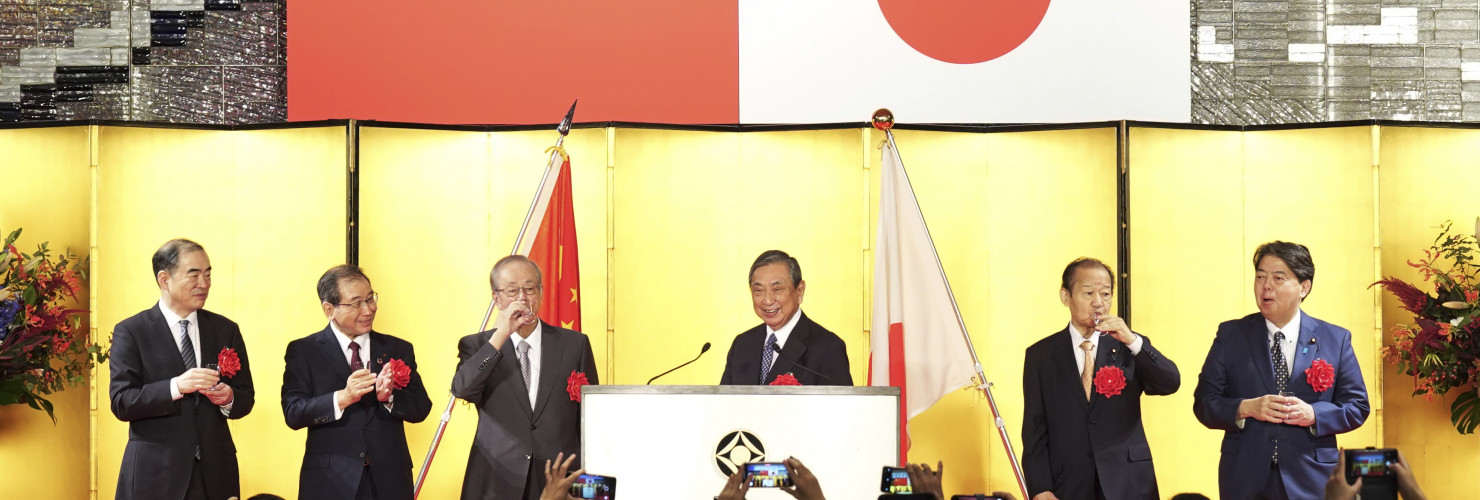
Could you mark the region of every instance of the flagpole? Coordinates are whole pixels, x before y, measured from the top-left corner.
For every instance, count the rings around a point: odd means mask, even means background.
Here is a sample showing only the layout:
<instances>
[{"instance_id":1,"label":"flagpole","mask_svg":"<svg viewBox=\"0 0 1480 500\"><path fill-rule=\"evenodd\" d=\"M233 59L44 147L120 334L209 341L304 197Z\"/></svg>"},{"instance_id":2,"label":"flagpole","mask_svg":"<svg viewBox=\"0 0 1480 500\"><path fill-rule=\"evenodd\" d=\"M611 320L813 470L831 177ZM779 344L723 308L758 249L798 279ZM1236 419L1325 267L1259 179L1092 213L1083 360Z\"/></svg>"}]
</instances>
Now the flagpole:
<instances>
[{"instance_id":1,"label":"flagpole","mask_svg":"<svg viewBox=\"0 0 1480 500\"><path fill-rule=\"evenodd\" d=\"M519 249L526 234L539 200L539 193L543 192L547 181L549 168L554 167L556 156L564 156L562 148L563 142L569 132L578 100L577 99L557 127L557 131L560 135L552 148L546 171L546 175L542 175L540 184L523 221L511 254L519 253ZM451 416L457 397L449 393L449 400L441 416L440 421L416 481L412 498L418 498ZM485 331L495 309L496 301L491 299L477 332Z\"/></svg>"},{"instance_id":2,"label":"flagpole","mask_svg":"<svg viewBox=\"0 0 1480 500\"><path fill-rule=\"evenodd\" d=\"M993 383L987 381L981 363L975 350L959 307L937 252L932 252L951 304L973 362L979 384L975 387L985 395L994 418L994 423L1011 465L1024 500L1030 500L1023 471L1016 455L1008 432L992 392ZM892 153L898 155L897 145L890 129L893 124L893 115L886 110L881 109L875 113L874 126L884 132ZM931 249L936 248L917 201L916 213L920 214L920 224L926 228L926 236L930 241ZM900 171L907 186L913 192L904 164L899 161ZM887 120L882 119L887 115Z\"/></svg>"}]
</instances>

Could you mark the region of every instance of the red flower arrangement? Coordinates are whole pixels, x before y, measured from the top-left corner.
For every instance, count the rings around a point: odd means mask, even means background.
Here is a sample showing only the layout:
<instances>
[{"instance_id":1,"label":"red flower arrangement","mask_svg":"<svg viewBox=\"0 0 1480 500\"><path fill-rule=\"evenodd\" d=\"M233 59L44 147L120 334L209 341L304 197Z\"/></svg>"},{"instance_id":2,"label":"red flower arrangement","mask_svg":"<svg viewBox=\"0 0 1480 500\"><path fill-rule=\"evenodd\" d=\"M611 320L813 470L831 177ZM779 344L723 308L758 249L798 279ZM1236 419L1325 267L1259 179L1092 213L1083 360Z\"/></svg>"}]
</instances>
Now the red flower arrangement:
<instances>
[{"instance_id":1,"label":"red flower arrangement","mask_svg":"<svg viewBox=\"0 0 1480 500\"><path fill-rule=\"evenodd\" d=\"M53 404L42 396L83 384L94 365L107 361L109 350L90 342L87 329L81 328L80 314L87 310L68 307L79 302L80 280L85 279L86 261L73 263L77 257L65 254L52 258L46 243L41 243L36 253L24 254L14 245L22 231L18 229L7 235L0 247L0 405L21 404L46 412L55 421Z\"/></svg>"},{"instance_id":2,"label":"red flower arrangement","mask_svg":"<svg viewBox=\"0 0 1480 500\"><path fill-rule=\"evenodd\" d=\"M1450 406L1452 424L1460 434L1470 434L1480 425L1480 392L1475 384L1480 380L1480 264L1476 263L1480 255L1480 219L1477 219L1476 236L1452 234L1452 220L1439 226L1439 234L1421 259L1408 261L1408 265L1416 270L1423 279L1419 283L1432 292L1391 275L1373 284L1382 286L1397 299L1402 308L1413 315L1413 323L1393 325L1391 342L1381 348L1380 353L1387 364L1396 366L1399 372L1414 377L1414 396L1421 396L1428 400L1443 396L1453 389L1461 390Z\"/></svg>"},{"instance_id":3,"label":"red flower arrangement","mask_svg":"<svg viewBox=\"0 0 1480 500\"><path fill-rule=\"evenodd\" d=\"M777 386L799 386L803 385L796 378L792 373L786 373L778 376L768 385Z\"/></svg>"},{"instance_id":4,"label":"red flower arrangement","mask_svg":"<svg viewBox=\"0 0 1480 500\"><path fill-rule=\"evenodd\" d=\"M382 372L388 373L390 377L392 385L394 389L403 389L409 384L410 380L411 369L401 360L397 358L392 358L383 365Z\"/></svg>"},{"instance_id":5,"label":"red flower arrangement","mask_svg":"<svg viewBox=\"0 0 1480 500\"><path fill-rule=\"evenodd\" d=\"M1100 394L1108 398L1120 394L1126 386L1126 381L1123 370L1117 366L1104 366L1097 371L1093 381L1096 391Z\"/></svg>"},{"instance_id":6,"label":"red flower arrangement","mask_svg":"<svg viewBox=\"0 0 1480 500\"><path fill-rule=\"evenodd\" d=\"M233 377L241 368L240 360L235 350L229 347L223 347L218 354L217 360L218 370L222 377L227 378Z\"/></svg>"},{"instance_id":7,"label":"red flower arrangement","mask_svg":"<svg viewBox=\"0 0 1480 500\"><path fill-rule=\"evenodd\" d=\"M567 390L571 401L580 402L582 398L581 387L589 384L586 374L573 370L567 380Z\"/></svg>"},{"instance_id":8,"label":"red flower arrangement","mask_svg":"<svg viewBox=\"0 0 1480 500\"><path fill-rule=\"evenodd\" d=\"M1332 387L1334 380L1334 370L1333 366L1323 359L1316 359L1310 368L1306 370L1306 374L1307 382L1317 393L1326 391Z\"/></svg>"}]
</instances>

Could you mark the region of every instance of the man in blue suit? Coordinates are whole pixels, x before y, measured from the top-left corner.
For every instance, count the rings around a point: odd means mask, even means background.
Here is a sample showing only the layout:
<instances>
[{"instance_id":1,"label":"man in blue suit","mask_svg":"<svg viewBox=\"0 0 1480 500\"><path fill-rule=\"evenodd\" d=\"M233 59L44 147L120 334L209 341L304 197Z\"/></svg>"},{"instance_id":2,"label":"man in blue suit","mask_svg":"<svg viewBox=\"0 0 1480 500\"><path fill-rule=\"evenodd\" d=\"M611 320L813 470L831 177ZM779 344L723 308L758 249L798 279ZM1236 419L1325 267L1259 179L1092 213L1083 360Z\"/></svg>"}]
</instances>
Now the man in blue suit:
<instances>
[{"instance_id":1,"label":"man in blue suit","mask_svg":"<svg viewBox=\"0 0 1480 500\"><path fill-rule=\"evenodd\" d=\"M1261 245L1255 252L1254 294L1260 313L1220 324L1194 393L1194 412L1199 421L1211 429L1224 431L1219 468L1220 496L1226 500L1242 500L1260 496L1273 499L1323 498L1323 485L1338 461L1337 435L1359 428L1370 413L1366 388L1353 351L1350 331L1302 313L1300 303L1311 292L1315 268L1308 249L1300 244L1276 241ZM1327 368L1332 376L1327 380L1317 380Z\"/></svg>"}]
</instances>

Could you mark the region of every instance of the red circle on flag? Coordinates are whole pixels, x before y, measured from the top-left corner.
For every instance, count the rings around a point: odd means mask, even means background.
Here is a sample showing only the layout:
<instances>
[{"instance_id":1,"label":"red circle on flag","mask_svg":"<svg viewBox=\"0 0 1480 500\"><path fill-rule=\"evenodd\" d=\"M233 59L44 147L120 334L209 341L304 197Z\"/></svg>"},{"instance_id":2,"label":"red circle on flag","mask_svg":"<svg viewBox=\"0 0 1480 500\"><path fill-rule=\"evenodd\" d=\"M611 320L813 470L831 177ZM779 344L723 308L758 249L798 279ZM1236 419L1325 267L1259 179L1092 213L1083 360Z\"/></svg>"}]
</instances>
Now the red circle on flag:
<instances>
[{"instance_id":1,"label":"red circle on flag","mask_svg":"<svg viewBox=\"0 0 1480 500\"><path fill-rule=\"evenodd\" d=\"M1045 16L1050 0L878 0L881 10L894 32L911 47L928 57L945 62L959 64L972 64L993 60L1010 52L1022 44L1038 27Z\"/></svg>"}]
</instances>

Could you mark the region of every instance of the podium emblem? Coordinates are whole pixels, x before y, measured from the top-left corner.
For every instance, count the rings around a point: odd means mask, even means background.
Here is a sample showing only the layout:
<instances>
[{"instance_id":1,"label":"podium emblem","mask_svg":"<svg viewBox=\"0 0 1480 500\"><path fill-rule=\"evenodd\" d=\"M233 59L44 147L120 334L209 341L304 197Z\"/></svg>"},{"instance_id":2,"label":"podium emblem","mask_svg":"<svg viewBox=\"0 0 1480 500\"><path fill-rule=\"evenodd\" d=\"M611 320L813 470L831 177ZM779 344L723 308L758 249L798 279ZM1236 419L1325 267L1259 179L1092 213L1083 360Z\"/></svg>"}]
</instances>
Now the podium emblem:
<instances>
[{"instance_id":1,"label":"podium emblem","mask_svg":"<svg viewBox=\"0 0 1480 500\"><path fill-rule=\"evenodd\" d=\"M765 449L761 440L753 432L742 430L736 430L728 433L719 440L714 458L717 469L723 476L727 477L739 471L745 463L765 461Z\"/></svg>"}]
</instances>

